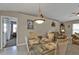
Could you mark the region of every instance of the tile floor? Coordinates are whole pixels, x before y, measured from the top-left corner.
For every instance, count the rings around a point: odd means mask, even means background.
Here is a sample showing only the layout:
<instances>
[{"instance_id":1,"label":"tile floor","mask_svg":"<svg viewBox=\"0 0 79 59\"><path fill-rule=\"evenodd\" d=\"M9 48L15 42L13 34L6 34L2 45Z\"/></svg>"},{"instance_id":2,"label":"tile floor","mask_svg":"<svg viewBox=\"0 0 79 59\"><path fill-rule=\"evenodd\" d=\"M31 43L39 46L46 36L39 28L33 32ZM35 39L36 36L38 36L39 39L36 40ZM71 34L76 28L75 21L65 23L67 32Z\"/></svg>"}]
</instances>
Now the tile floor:
<instances>
[{"instance_id":1,"label":"tile floor","mask_svg":"<svg viewBox=\"0 0 79 59\"><path fill-rule=\"evenodd\" d=\"M14 38L9 40L5 43L7 43L6 46L6 47L15 46L16 44L16 38Z\"/></svg>"},{"instance_id":2,"label":"tile floor","mask_svg":"<svg viewBox=\"0 0 79 59\"><path fill-rule=\"evenodd\" d=\"M79 55L79 45L72 45L72 46L68 51L67 49L66 55Z\"/></svg>"},{"instance_id":3,"label":"tile floor","mask_svg":"<svg viewBox=\"0 0 79 59\"><path fill-rule=\"evenodd\" d=\"M1 50L0 51L0 55L27 55L27 51L26 46L21 46L19 47L14 46L6 48L5 48Z\"/></svg>"}]
</instances>

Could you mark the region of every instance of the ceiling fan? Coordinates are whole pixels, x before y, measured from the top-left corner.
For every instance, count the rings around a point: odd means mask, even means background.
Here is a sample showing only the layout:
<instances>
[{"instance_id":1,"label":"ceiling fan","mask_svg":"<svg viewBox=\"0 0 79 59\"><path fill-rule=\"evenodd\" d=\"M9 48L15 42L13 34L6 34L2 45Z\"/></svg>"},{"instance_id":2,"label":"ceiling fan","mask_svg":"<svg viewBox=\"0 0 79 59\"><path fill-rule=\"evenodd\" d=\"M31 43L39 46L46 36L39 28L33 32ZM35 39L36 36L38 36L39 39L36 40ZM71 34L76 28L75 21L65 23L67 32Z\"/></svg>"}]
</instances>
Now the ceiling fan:
<instances>
[{"instance_id":1,"label":"ceiling fan","mask_svg":"<svg viewBox=\"0 0 79 59\"><path fill-rule=\"evenodd\" d=\"M79 16L79 12L73 12L72 14L76 16Z\"/></svg>"},{"instance_id":2,"label":"ceiling fan","mask_svg":"<svg viewBox=\"0 0 79 59\"><path fill-rule=\"evenodd\" d=\"M79 17L79 5L75 8L73 8L73 10L68 17L72 18L73 17Z\"/></svg>"},{"instance_id":3,"label":"ceiling fan","mask_svg":"<svg viewBox=\"0 0 79 59\"><path fill-rule=\"evenodd\" d=\"M69 17L75 17L73 16L79 17L79 12L77 10L76 12L72 12L70 16L69 14Z\"/></svg>"},{"instance_id":4,"label":"ceiling fan","mask_svg":"<svg viewBox=\"0 0 79 59\"><path fill-rule=\"evenodd\" d=\"M77 10L76 7L74 12L72 12L73 15L78 16L79 16L79 4Z\"/></svg>"}]
</instances>

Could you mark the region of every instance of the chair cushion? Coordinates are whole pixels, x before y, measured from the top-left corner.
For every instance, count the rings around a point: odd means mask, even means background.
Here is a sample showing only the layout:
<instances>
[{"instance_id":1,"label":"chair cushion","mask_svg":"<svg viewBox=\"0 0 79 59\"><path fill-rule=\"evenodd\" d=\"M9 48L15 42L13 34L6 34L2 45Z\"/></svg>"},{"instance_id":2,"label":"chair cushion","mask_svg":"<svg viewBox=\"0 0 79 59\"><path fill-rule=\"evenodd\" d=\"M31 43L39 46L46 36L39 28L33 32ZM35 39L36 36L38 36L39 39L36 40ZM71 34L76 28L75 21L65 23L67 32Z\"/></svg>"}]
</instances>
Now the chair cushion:
<instances>
[{"instance_id":1,"label":"chair cushion","mask_svg":"<svg viewBox=\"0 0 79 59\"><path fill-rule=\"evenodd\" d=\"M44 47L49 50L51 50L55 49L56 45L55 43L50 42L48 43L43 44L43 48Z\"/></svg>"},{"instance_id":2,"label":"chair cushion","mask_svg":"<svg viewBox=\"0 0 79 59\"><path fill-rule=\"evenodd\" d=\"M53 41L52 40L54 41L54 33L53 32L49 32L47 35L49 40Z\"/></svg>"},{"instance_id":3,"label":"chair cushion","mask_svg":"<svg viewBox=\"0 0 79 59\"><path fill-rule=\"evenodd\" d=\"M34 40L29 40L29 44L33 45L34 44L38 44L39 42L39 40L33 39Z\"/></svg>"},{"instance_id":4,"label":"chair cushion","mask_svg":"<svg viewBox=\"0 0 79 59\"><path fill-rule=\"evenodd\" d=\"M45 43L49 42L49 39L44 37L40 40L40 43Z\"/></svg>"}]
</instances>

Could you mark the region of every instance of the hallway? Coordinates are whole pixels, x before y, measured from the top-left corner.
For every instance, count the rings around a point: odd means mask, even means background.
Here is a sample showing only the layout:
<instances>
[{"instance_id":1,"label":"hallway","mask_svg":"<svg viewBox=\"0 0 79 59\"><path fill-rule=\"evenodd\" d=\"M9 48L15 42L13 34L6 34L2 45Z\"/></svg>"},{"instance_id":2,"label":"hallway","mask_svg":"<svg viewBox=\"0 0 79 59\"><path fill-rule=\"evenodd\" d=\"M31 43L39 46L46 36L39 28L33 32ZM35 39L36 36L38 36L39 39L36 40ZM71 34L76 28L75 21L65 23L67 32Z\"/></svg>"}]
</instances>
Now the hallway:
<instances>
[{"instance_id":1,"label":"hallway","mask_svg":"<svg viewBox=\"0 0 79 59\"><path fill-rule=\"evenodd\" d=\"M16 38L14 38L9 40L8 39L6 46L5 47L17 46L16 45Z\"/></svg>"}]
</instances>

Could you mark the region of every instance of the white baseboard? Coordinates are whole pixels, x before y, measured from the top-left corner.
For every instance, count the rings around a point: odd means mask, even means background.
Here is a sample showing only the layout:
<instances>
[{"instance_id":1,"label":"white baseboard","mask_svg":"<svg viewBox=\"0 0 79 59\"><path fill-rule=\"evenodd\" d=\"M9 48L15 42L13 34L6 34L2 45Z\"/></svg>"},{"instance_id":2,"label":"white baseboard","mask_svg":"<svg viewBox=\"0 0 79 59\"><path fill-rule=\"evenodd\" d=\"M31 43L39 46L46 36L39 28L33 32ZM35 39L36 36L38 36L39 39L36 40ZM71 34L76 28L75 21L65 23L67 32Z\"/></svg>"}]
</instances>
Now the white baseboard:
<instances>
[{"instance_id":1,"label":"white baseboard","mask_svg":"<svg viewBox=\"0 0 79 59\"><path fill-rule=\"evenodd\" d=\"M22 46L27 44L25 43L21 43L21 44L16 45L18 46Z\"/></svg>"}]
</instances>

